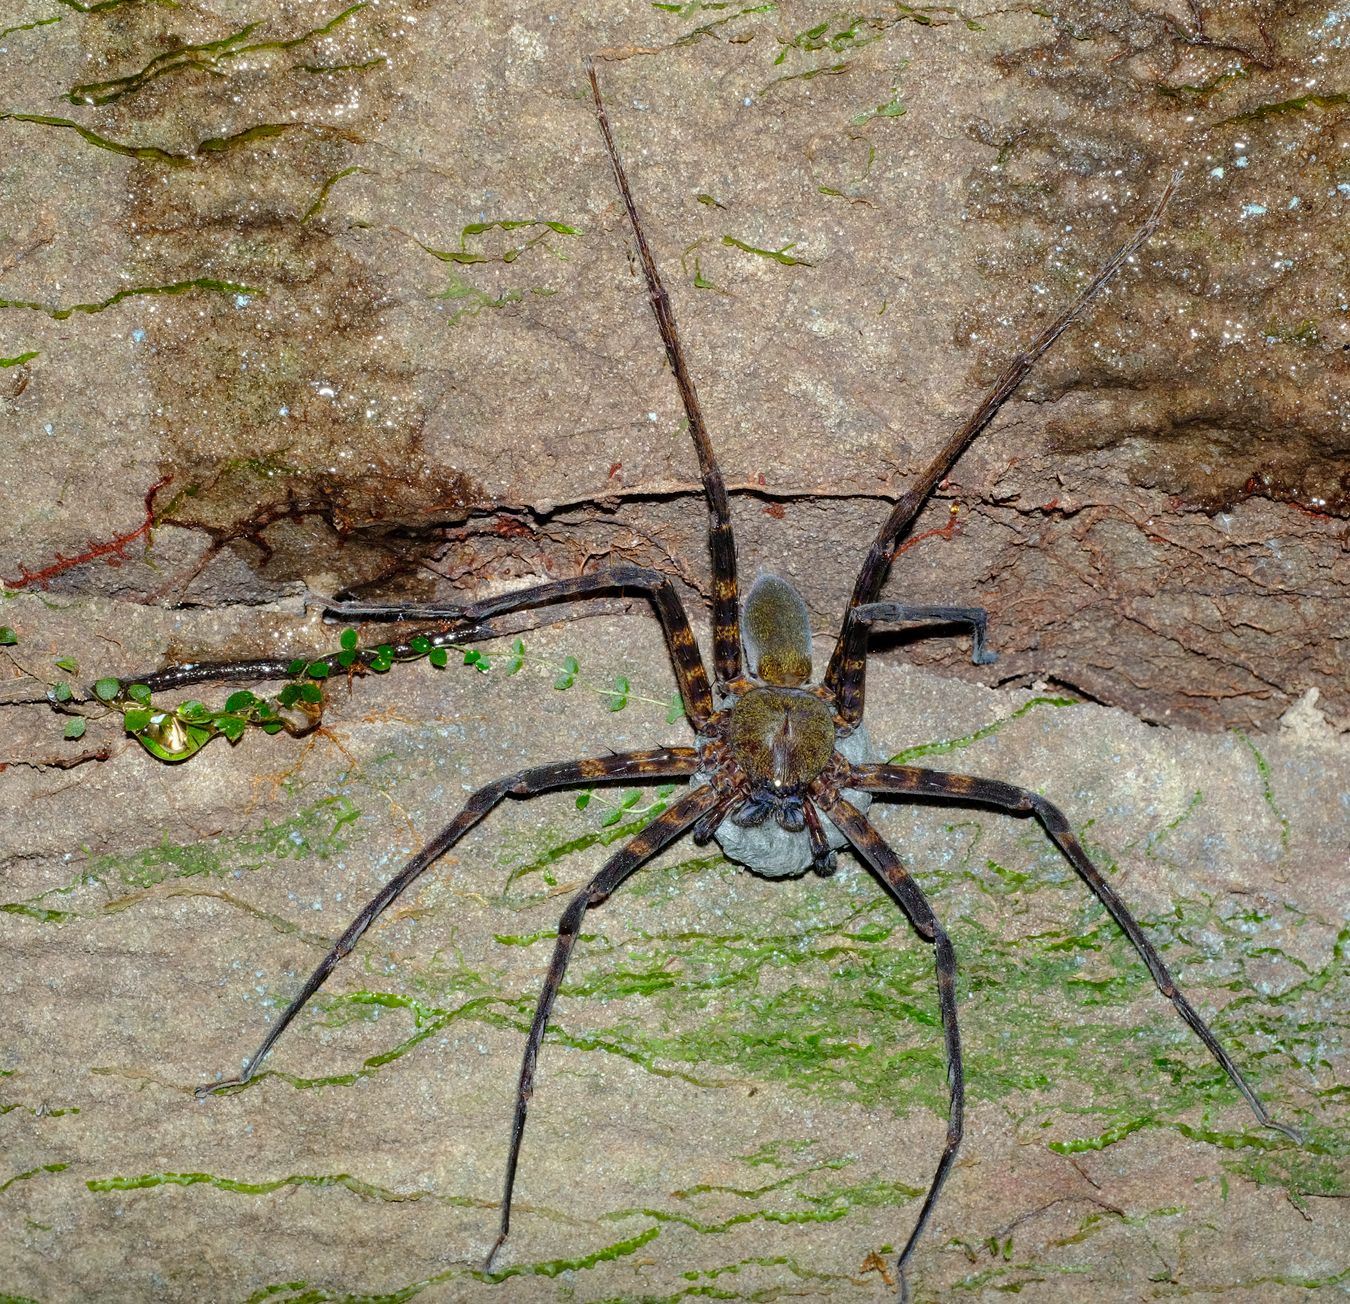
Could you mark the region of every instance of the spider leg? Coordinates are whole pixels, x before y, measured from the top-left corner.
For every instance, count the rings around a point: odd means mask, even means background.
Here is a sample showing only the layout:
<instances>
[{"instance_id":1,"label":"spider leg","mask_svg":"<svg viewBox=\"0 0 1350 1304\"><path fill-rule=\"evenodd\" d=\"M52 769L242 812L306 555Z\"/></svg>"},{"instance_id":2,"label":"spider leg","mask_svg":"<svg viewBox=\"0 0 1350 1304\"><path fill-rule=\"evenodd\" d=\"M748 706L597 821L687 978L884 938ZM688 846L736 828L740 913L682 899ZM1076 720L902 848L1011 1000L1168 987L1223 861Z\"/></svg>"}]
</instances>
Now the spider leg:
<instances>
[{"instance_id":1,"label":"spider leg","mask_svg":"<svg viewBox=\"0 0 1350 1304\"><path fill-rule=\"evenodd\" d=\"M871 546L858 575L823 684L835 697L840 715L849 724L861 722L861 680L865 664L866 625L856 621L856 607L875 602L901 539L931 494L969 444L991 420L1036 363L1156 229L1178 183L1180 174L1174 174L1146 220L1098 271L1077 298L1050 323L1027 348L1009 360L972 416L950 437L895 506Z\"/></svg>"},{"instance_id":2,"label":"spider leg","mask_svg":"<svg viewBox=\"0 0 1350 1304\"><path fill-rule=\"evenodd\" d=\"M282 680L292 678L287 669L296 659L303 659L308 666L320 661L335 676L344 669L336 653L322 656L297 658L293 656L193 662L173 665L139 675L123 677L117 681L123 694L131 684L141 684L155 692L170 691L200 684L252 680ZM484 621L456 632L456 640L461 643L480 641L514 632L503 622ZM396 659L412 658L415 654L406 639L392 647ZM363 666L373 659L373 652L361 651L357 659ZM421 631L429 638L440 630Z\"/></svg>"},{"instance_id":3,"label":"spider leg","mask_svg":"<svg viewBox=\"0 0 1350 1304\"><path fill-rule=\"evenodd\" d=\"M949 1117L943 1150L916 1222L896 1261L900 1304L905 1304L909 1297L905 1268L929 1219L955 1159L963 1135L964 1083L955 990L956 962L953 948L920 888L914 883L897 856L864 815L842 796L822 796L817 798L826 814L893 895L921 936L934 944L939 1000L944 1033L950 1093Z\"/></svg>"},{"instance_id":4,"label":"spider leg","mask_svg":"<svg viewBox=\"0 0 1350 1304\"><path fill-rule=\"evenodd\" d=\"M865 605L854 610L854 619L869 625L875 622L965 624L970 626L972 631L972 663L979 665L993 664L998 660L997 654L986 648L988 612L984 608L901 604L879 602ZM859 701L862 697L861 682L859 688Z\"/></svg>"},{"instance_id":5,"label":"spider leg","mask_svg":"<svg viewBox=\"0 0 1350 1304\"><path fill-rule=\"evenodd\" d=\"M856 766L848 782L850 787L870 792L944 799L990 806L1020 814L1034 814L1052 841L1107 910L1143 960L1161 993L1171 1001L1177 1012L1218 1063L1247 1102L1259 1123L1301 1144L1303 1138L1295 1128L1275 1121L1219 1040L1185 996L1157 952L1117 892L1090 860L1066 817L1055 805L1037 794L1005 782L913 767L880 764Z\"/></svg>"},{"instance_id":6,"label":"spider leg","mask_svg":"<svg viewBox=\"0 0 1350 1304\"><path fill-rule=\"evenodd\" d=\"M865 631L872 624L881 621L899 623L917 622L967 624L972 629L972 664L985 665L996 663L998 656L986 647L988 613L984 608L913 605L878 602L858 606L851 614L851 620ZM848 721L855 724L864 713L866 664L865 656L853 682L844 687L856 712L856 719Z\"/></svg>"},{"instance_id":7,"label":"spider leg","mask_svg":"<svg viewBox=\"0 0 1350 1304\"><path fill-rule=\"evenodd\" d=\"M596 114L616 181L635 237L653 312L682 401L697 454L710 517L709 539L713 576L714 672L719 684L728 684L741 674L741 650L736 559L728 496L677 330L673 308L645 236L605 110L592 60L585 61Z\"/></svg>"},{"instance_id":8,"label":"spider leg","mask_svg":"<svg viewBox=\"0 0 1350 1304\"><path fill-rule=\"evenodd\" d=\"M519 1077L505 1179L499 1232L485 1262L483 1271L490 1272L493 1261L509 1234L513 1193L523 1135L541 1043L586 911L600 904L644 862L707 815L730 805L737 797L719 795L709 786L691 791L633 837L620 851L610 858L592 880L572 898L561 918L554 951L526 1043Z\"/></svg>"},{"instance_id":9,"label":"spider leg","mask_svg":"<svg viewBox=\"0 0 1350 1304\"><path fill-rule=\"evenodd\" d=\"M831 875L835 870L837 862L836 853L829 845L813 801L808 800L803 803L804 820L812 851L812 869L823 877Z\"/></svg>"},{"instance_id":10,"label":"spider leg","mask_svg":"<svg viewBox=\"0 0 1350 1304\"><path fill-rule=\"evenodd\" d=\"M508 796L525 797L576 784L659 777L672 778L692 775L699 764L694 748L675 747L638 751L572 762L561 762L525 769L484 786L473 793L459 814L414 856L377 894L369 901L334 944L274 1024L237 1078L199 1086L196 1091L198 1098L247 1083L283 1032L370 926L422 873Z\"/></svg>"},{"instance_id":11,"label":"spider leg","mask_svg":"<svg viewBox=\"0 0 1350 1304\"><path fill-rule=\"evenodd\" d=\"M344 620L436 620L447 622L438 627L410 633L392 646L392 659L414 659L423 655L412 647L413 640L423 638L435 648L493 637L501 631L493 619L542 604L580 599L606 590L627 589L645 592L652 601L663 628L687 715L696 728L703 728L715 710L706 672L686 611L671 580L659 571L622 565L600 573L551 582L462 605L387 606L351 603L330 603L324 611ZM288 679L289 658L190 664L170 667L147 675L119 680L122 692L135 682L158 692L200 683L249 678ZM334 676L344 671L339 652L307 660L307 665L322 663ZM368 665L377 655L376 648L358 650L355 664Z\"/></svg>"}]
</instances>

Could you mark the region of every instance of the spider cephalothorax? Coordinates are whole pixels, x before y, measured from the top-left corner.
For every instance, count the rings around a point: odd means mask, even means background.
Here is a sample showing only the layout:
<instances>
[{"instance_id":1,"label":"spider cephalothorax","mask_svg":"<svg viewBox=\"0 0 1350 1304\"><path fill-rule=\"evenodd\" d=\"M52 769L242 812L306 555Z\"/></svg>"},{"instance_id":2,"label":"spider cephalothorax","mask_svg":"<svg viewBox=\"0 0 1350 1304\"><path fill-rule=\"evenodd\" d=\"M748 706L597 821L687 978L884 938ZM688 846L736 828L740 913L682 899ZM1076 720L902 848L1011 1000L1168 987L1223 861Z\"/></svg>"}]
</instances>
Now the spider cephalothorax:
<instances>
[{"instance_id":1,"label":"spider cephalothorax","mask_svg":"<svg viewBox=\"0 0 1350 1304\"><path fill-rule=\"evenodd\" d=\"M412 608L333 604L330 613L341 620L437 619L440 625L397 642L358 648L353 637L342 654L300 661L316 679L338 671L388 670L395 660L496 635L500 615L619 590L647 595L663 627L685 710L697 743L542 764L488 783L358 914L268 1032L240 1077L203 1086L203 1094L247 1082L282 1032L364 933L401 894L507 796L525 797L566 787L647 779L688 779L691 787L609 858L571 900L560 921L553 957L532 1021L518 1081L500 1222L489 1265L508 1235L517 1164L542 1038L586 912L602 903L642 864L686 831L703 841L716 836L728 856L771 878L832 867L834 849L848 844L904 911L920 938L933 946L950 1090L947 1136L927 1193L896 1263L904 1298L905 1269L955 1159L963 1128L964 1082L957 1016L955 951L922 891L864 812L873 796L971 804L1034 817L1130 940L1162 992L1221 1067L1261 1123L1297 1140L1298 1132L1274 1121L1212 1031L1189 1002L1118 894L1088 857L1063 812L1039 794L1005 782L875 761L863 727L867 629L875 622L937 622L970 626L977 665L994 659L983 647L986 615L980 608L914 606L877 601L897 547L935 487L1045 351L1155 229L1172 186L1148 219L1027 349L1010 360L972 417L945 442L895 505L864 558L825 673L811 686L811 635L804 602L788 582L766 574L752 587L742 621L729 502L666 294L642 230L592 69L588 69L595 111L637 248L659 333L682 400L699 463L710 519L713 680L709 676L682 602L668 576L628 565L551 582L463 606ZM181 687L214 678L275 677L287 673L285 660L171 667L119 685L119 697L144 701L151 689Z\"/></svg>"}]
</instances>

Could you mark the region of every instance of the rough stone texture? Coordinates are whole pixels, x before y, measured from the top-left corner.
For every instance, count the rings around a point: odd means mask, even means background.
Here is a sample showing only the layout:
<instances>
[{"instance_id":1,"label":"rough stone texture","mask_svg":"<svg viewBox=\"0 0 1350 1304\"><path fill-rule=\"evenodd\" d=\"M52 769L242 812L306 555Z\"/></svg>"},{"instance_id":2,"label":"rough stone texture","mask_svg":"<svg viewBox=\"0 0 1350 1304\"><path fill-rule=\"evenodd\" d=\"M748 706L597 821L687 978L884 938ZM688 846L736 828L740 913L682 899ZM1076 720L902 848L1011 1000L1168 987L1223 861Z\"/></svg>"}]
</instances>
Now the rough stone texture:
<instances>
[{"instance_id":1,"label":"rough stone texture","mask_svg":"<svg viewBox=\"0 0 1350 1304\"><path fill-rule=\"evenodd\" d=\"M27 0L5 18L0 257L6 438L1 454L9 581L164 602L265 601L297 585L423 594L623 557L659 564L704 588L705 554L690 455L585 93L581 55L603 48L603 81L731 484L743 543L755 557L789 558L819 619L832 624L880 511L1011 354L1119 243L1177 167L1180 193L1143 259L1057 348L953 477L965 533L916 550L893 586L919 600L983 601L1004 659L996 670L952 670L991 683L1050 678L1146 718L1268 725L1312 686L1334 719L1350 719L1346 641L1348 409L1346 18L1325 4L1068 3L1004 10L906 9L849 18L819 4L752 12L643 6L540 10L399 0L347 10L313 3L176 7L118 2L70 12ZM57 560L122 537L143 520L143 495L168 475L152 502L160 565L63 569Z\"/></svg>"},{"instance_id":2,"label":"rough stone texture","mask_svg":"<svg viewBox=\"0 0 1350 1304\"><path fill-rule=\"evenodd\" d=\"M604 807L557 796L499 811L363 944L248 1091L198 1104L191 1086L235 1066L355 909L476 785L531 761L683 738L664 718L672 680L651 620L589 621L527 636L533 659L519 676L409 667L334 693L321 736L214 744L183 767L156 764L104 717L66 743L44 685L216 654L331 648L335 635L301 615L300 588L432 594L632 558L706 589L705 514L579 71L581 54L608 46L602 80L732 487L742 559L792 575L828 630L875 522L997 367L1121 240L1174 165L1188 170L1147 255L1062 343L952 477L963 529L906 553L892 595L987 604L998 666L963 668L959 641L903 648L950 661L945 678L905 667L882 637L868 726L887 752L958 739L931 763L1022 781L1061 802L1278 1115L1307 1129L1302 1151L1261 1132L1062 861L1025 821L946 810L879 815L956 940L971 1103L966 1148L914 1265L918 1299L1304 1299L1345 1286L1344 945L1347 839L1345 137L1345 16L1323 5L1066 5L988 12L573 8L553 15L473 4L60 6L27 0L6 10L0 48L0 480L8 680L3 686L0 1292L38 1300L886 1298L872 1255L902 1242L943 1132L944 1082L929 953L852 861L832 879L766 883L685 846L645 871L591 922L545 1052L501 1281L477 1273L494 1231L514 1072L563 895L601 863ZM1129 709L1035 705L1016 687L1041 678ZM1250 737L1150 727L1159 719L1260 725ZM585 681L556 693L552 665L572 653ZM634 689L617 714L601 692L623 674Z\"/></svg>"},{"instance_id":3,"label":"rough stone texture","mask_svg":"<svg viewBox=\"0 0 1350 1304\"><path fill-rule=\"evenodd\" d=\"M654 621L635 616L534 633L520 674L408 666L334 694L326 733L305 744L258 736L164 767L97 720L84 744L112 748L112 760L63 772L11 766L2 777L11 816L5 878L4 1207L0 1278L11 1292L49 1304L78 1299L674 1300L708 1287L727 1299L877 1300L890 1296L875 1264L902 1241L940 1145L945 1086L930 952L851 858L832 879L760 880L686 844L641 872L587 923L544 1055L523 1157L514 1230L491 1284L479 1271L494 1230L517 1059L565 896L596 871L612 841L600 796L579 812L571 794L508 804L440 864L344 964L247 1091L198 1103L191 1087L234 1069L361 902L484 781L538 759L686 738L664 715L673 682ZM1304 1151L1264 1132L1155 989L1137 958L1033 824L994 814L898 807L877 815L951 931L958 953L971 1114L964 1152L915 1263L916 1299L1163 1299L1185 1294L1292 1303L1345 1285L1345 1137L1336 1083L1345 1077L1345 806L1350 760L1314 707L1278 735L1258 740L1151 727L1096 705L1061 706L881 662L870 679L869 720L885 751L1034 785L1062 804L1276 1115L1307 1130ZM129 660L166 636L153 612L122 630ZM179 617L179 636L207 640L219 616ZM621 673L632 683L628 708L611 713L604 692ZM566 654L582 663L570 692L551 685Z\"/></svg>"}]
</instances>

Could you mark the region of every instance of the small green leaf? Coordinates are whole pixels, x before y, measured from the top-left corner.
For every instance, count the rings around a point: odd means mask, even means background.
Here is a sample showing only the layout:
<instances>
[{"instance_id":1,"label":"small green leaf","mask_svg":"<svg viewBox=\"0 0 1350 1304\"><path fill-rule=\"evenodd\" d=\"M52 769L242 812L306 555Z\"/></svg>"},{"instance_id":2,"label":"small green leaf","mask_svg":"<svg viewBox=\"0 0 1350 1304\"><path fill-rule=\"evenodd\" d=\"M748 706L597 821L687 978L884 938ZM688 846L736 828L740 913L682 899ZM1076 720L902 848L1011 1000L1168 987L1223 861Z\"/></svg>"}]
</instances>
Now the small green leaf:
<instances>
[{"instance_id":1,"label":"small green leaf","mask_svg":"<svg viewBox=\"0 0 1350 1304\"><path fill-rule=\"evenodd\" d=\"M343 630L340 636L340 645L343 650L348 651L353 651L357 648L358 642L358 637L355 629L348 628Z\"/></svg>"},{"instance_id":2,"label":"small green leaf","mask_svg":"<svg viewBox=\"0 0 1350 1304\"><path fill-rule=\"evenodd\" d=\"M785 266L803 266L809 268L815 266L811 262L791 255L788 251L795 247L795 243L790 243L777 250L773 250L757 247L730 235L723 235L723 244L759 256L766 258Z\"/></svg>"},{"instance_id":3,"label":"small green leaf","mask_svg":"<svg viewBox=\"0 0 1350 1304\"><path fill-rule=\"evenodd\" d=\"M210 729L194 725L188 725L183 736L175 747L168 746L160 738L156 737L153 729L137 735L139 741L151 755L162 761L169 763L180 763L198 751L216 734Z\"/></svg>"},{"instance_id":4,"label":"small green leaf","mask_svg":"<svg viewBox=\"0 0 1350 1304\"><path fill-rule=\"evenodd\" d=\"M330 669L326 662L321 660L317 660L309 664L307 670L307 674L314 679L324 679L328 677L330 673Z\"/></svg>"},{"instance_id":5,"label":"small green leaf","mask_svg":"<svg viewBox=\"0 0 1350 1304\"><path fill-rule=\"evenodd\" d=\"M120 691L120 681L115 678L100 678L93 686L94 693L101 701L110 702L116 698Z\"/></svg>"},{"instance_id":6,"label":"small green leaf","mask_svg":"<svg viewBox=\"0 0 1350 1304\"><path fill-rule=\"evenodd\" d=\"M315 686L306 684L291 683L284 686L277 695L277 700L281 707L288 708L292 706L301 698L305 688Z\"/></svg>"},{"instance_id":7,"label":"small green leaf","mask_svg":"<svg viewBox=\"0 0 1350 1304\"><path fill-rule=\"evenodd\" d=\"M476 649L469 649L464 652L464 664L472 666L483 673L490 672L490 660Z\"/></svg>"},{"instance_id":8,"label":"small green leaf","mask_svg":"<svg viewBox=\"0 0 1350 1304\"><path fill-rule=\"evenodd\" d=\"M299 685L299 697L302 702L313 704L320 704L323 699L323 690L318 684L310 683Z\"/></svg>"},{"instance_id":9,"label":"small green leaf","mask_svg":"<svg viewBox=\"0 0 1350 1304\"><path fill-rule=\"evenodd\" d=\"M71 700L73 693L69 685L64 682L58 682L51 688L51 695L56 702L66 702Z\"/></svg>"},{"instance_id":10,"label":"small green leaf","mask_svg":"<svg viewBox=\"0 0 1350 1304\"><path fill-rule=\"evenodd\" d=\"M387 673L392 667L392 660L378 653L372 659L368 666L371 671L377 673Z\"/></svg>"},{"instance_id":11,"label":"small green leaf","mask_svg":"<svg viewBox=\"0 0 1350 1304\"><path fill-rule=\"evenodd\" d=\"M152 714L151 710L147 708L132 708L124 712L124 727L128 733L139 734L149 726Z\"/></svg>"},{"instance_id":12,"label":"small green leaf","mask_svg":"<svg viewBox=\"0 0 1350 1304\"><path fill-rule=\"evenodd\" d=\"M215 724L219 731L232 742L237 741L242 736L246 729L247 723L242 717L228 714L223 714L216 717Z\"/></svg>"},{"instance_id":13,"label":"small green leaf","mask_svg":"<svg viewBox=\"0 0 1350 1304\"><path fill-rule=\"evenodd\" d=\"M442 647L432 647L428 655L429 663L438 670L446 667L448 663L448 655L446 649Z\"/></svg>"},{"instance_id":14,"label":"small green leaf","mask_svg":"<svg viewBox=\"0 0 1350 1304\"><path fill-rule=\"evenodd\" d=\"M564 691L573 687L579 668L579 664L576 658L568 655L563 662L563 670L555 679L553 685L556 690Z\"/></svg>"},{"instance_id":15,"label":"small green leaf","mask_svg":"<svg viewBox=\"0 0 1350 1304\"><path fill-rule=\"evenodd\" d=\"M63 735L66 740L76 740L83 737L86 729L86 721L82 718L73 718L66 721Z\"/></svg>"},{"instance_id":16,"label":"small green leaf","mask_svg":"<svg viewBox=\"0 0 1350 1304\"><path fill-rule=\"evenodd\" d=\"M615 677L615 688L609 692L610 700L608 705L611 712L617 712L623 710L628 705L630 686L630 681L625 677L621 675Z\"/></svg>"},{"instance_id":17,"label":"small green leaf","mask_svg":"<svg viewBox=\"0 0 1350 1304\"><path fill-rule=\"evenodd\" d=\"M642 796L641 790L635 789L625 795L621 801L620 806L621 809L630 809L636 805Z\"/></svg>"},{"instance_id":18,"label":"small green leaf","mask_svg":"<svg viewBox=\"0 0 1350 1304\"><path fill-rule=\"evenodd\" d=\"M657 797L663 800L670 797L676 789L676 784L664 784L656 789L656 793Z\"/></svg>"},{"instance_id":19,"label":"small green leaf","mask_svg":"<svg viewBox=\"0 0 1350 1304\"><path fill-rule=\"evenodd\" d=\"M357 652L353 649L345 648L337 654L337 660L340 666L344 668L349 668L354 664L357 658Z\"/></svg>"},{"instance_id":20,"label":"small green leaf","mask_svg":"<svg viewBox=\"0 0 1350 1304\"><path fill-rule=\"evenodd\" d=\"M302 659L294 659L289 662L286 667L286 674L291 677L296 677L302 674L305 670L307 662Z\"/></svg>"},{"instance_id":21,"label":"small green leaf","mask_svg":"<svg viewBox=\"0 0 1350 1304\"><path fill-rule=\"evenodd\" d=\"M431 645L427 637L420 635L416 635L409 640L409 645L413 652L420 656L425 655L429 652Z\"/></svg>"},{"instance_id":22,"label":"small green leaf","mask_svg":"<svg viewBox=\"0 0 1350 1304\"><path fill-rule=\"evenodd\" d=\"M55 660L54 664L58 667L72 674L79 674L79 668L77 660L71 657L63 657Z\"/></svg>"},{"instance_id":23,"label":"small green leaf","mask_svg":"<svg viewBox=\"0 0 1350 1304\"><path fill-rule=\"evenodd\" d=\"M191 700L180 704L176 711L177 716L186 723L205 723L209 721L212 713L206 705L200 702Z\"/></svg>"},{"instance_id":24,"label":"small green leaf","mask_svg":"<svg viewBox=\"0 0 1350 1304\"><path fill-rule=\"evenodd\" d=\"M18 641L17 634L13 628L8 626L0 626L0 645L15 645Z\"/></svg>"},{"instance_id":25,"label":"small green leaf","mask_svg":"<svg viewBox=\"0 0 1350 1304\"><path fill-rule=\"evenodd\" d=\"M575 806L578 811L585 810L590 803L593 795L592 790L587 790L578 795L575 800Z\"/></svg>"},{"instance_id":26,"label":"small green leaf","mask_svg":"<svg viewBox=\"0 0 1350 1304\"><path fill-rule=\"evenodd\" d=\"M523 667L525 655L525 647L521 639L517 638L512 645L512 657L507 666L506 673L509 677L515 674Z\"/></svg>"},{"instance_id":27,"label":"small green leaf","mask_svg":"<svg viewBox=\"0 0 1350 1304\"><path fill-rule=\"evenodd\" d=\"M240 690L230 695L226 700L224 710L231 713L239 712L247 710L253 706L257 700L252 692L248 690Z\"/></svg>"},{"instance_id":28,"label":"small green leaf","mask_svg":"<svg viewBox=\"0 0 1350 1304\"><path fill-rule=\"evenodd\" d=\"M126 693L129 698L144 706L148 706L151 701L151 691L148 686L138 683L133 683L127 687Z\"/></svg>"},{"instance_id":29,"label":"small green leaf","mask_svg":"<svg viewBox=\"0 0 1350 1304\"><path fill-rule=\"evenodd\" d=\"M284 727L281 721L277 720L270 720L263 723L261 727L266 734L273 735L281 731Z\"/></svg>"},{"instance_id":30,"label":"small green leaf","mask_svg":"<svg viewBox=\"0 0 1350 1304\"><path fill-rule=\"evenodd\" d=\"M666 723L674 723L684 717L685 713L684 705L681 694L677 691L672 693L668 703L666 715Z\"/></svg>"},{"instance_id":31,"label":"small green leaf","mask_svg":"<svg viewBox=\"0 0 1350 1304\"><path fill-rule=\"evenodd\" d=\"M601 821L602 827L610 827L620 822L622 818L622 810L615 808L610 811Z\"/></svg>"}]
</instances>

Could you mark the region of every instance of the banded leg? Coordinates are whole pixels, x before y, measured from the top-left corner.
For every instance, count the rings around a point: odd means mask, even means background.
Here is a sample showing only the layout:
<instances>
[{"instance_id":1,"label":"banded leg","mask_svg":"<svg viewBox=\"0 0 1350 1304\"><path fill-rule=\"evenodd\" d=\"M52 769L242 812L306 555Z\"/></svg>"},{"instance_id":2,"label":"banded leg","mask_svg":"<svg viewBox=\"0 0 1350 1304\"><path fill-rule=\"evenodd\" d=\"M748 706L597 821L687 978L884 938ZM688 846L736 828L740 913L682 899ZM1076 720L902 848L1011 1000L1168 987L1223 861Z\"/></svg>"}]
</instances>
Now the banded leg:
<instances>
[{"instance_id":1,"label":"banded leg","mask_svg":"<svg viewBox=\"0 0 1350 1304\"><path fill-rule=\"evenodd\" d=\"M720 686L739 678L741 670L737 568L728 497L697 394L677 332L673 309L644 233L604 107L593 62L588 58L585 65L591 88L595 111L622 200L635 236L653 313L683 404L698 457L710 518L709 540L713 577L713 605L714 673Z\"/></svg>"},{"instance_id":2,"label":"banded leg","mask_svg":"<svg viewBox=\"0 0 1350 1304\"><path fill-rule=\"evenodd\" d=\"M1090 860L1065 816L1055 805L1031 791L1000 781L905 766L880 764L857 766L848 782L850 787L876 793L943 799L990 806L1019 814L1034 814L1051 840L1101 902L1135 948L1149 970L1160 992L1170 1000L1177 1012L1219 1064L1250 1107L1259 1123L1302 1144L1302 1136L1295 1128L1275 1121L1219 1040L1187 999L1120 896Z\"/></svg>"},{"instance_id":3,"label":"banded leg","mask_svg":"<svg viewBox=\"0 0 1350 1304\"><path fill-rule=\"evenodd\" d=\"M918 606L890 603L871 603L854 609L850 618L866 628L879 621L898 623L941 623L970 625L972 632L972 664L987 665L997 662L997 654L986 648L988 612L980 607ZM857 720L864 715L866 663L865 659L850 690L850 700L855 705Z\"/></svg>"},{"instance_id":4,"label":"banded leg","mask_svg":"<svg viewBox=\"0 0 1350 1304\"><path fill-rule=\"evenodd\" d=\"M316 656L306 655L193 662L172 665L140 675L120 678L118 682L123 693L131 684L143 684L154 692L169 691L210 683L279 680L291 678L289 667L298 659L308 665L322 663L334 677L346 670L336 653ZM454 628L453 641L459 644L478 642L516 632L505 620L483 620ZM445 629L441 627L417 631L391 647L395 659L412 659L418 655L409 644L419 634L429 639L438 638L438 646L446 643ZM393 613L421 609L408 607L371 606L372 619L398 619ZM364 649L357 653L357 665L364 667L374 659L374 650ZM331 604L340 612L352 604Z\"/></svg>"},{"instance_id":5,"label":"banded leg","mask_svg":"<svg viewBox=\"0 0 1350 1304\"><path fill-rule=\"evenodd\" d=\"M734 796L720 796L709 786L693 790L637 834L603 866L597 875L571 899L561 918L555 948L526 1043L518 1084L504 1187L499 1233L485 1261L484 1271L490 1271L492 1263L509 1234L512 1199L522 1141L541 1043L586 911L604 902L611 893L648 859L698 822L737 800Z\"/></svg>"},{"instance_id":6,"label":"banded leg","mask_svg":"<svg viewBox=\"0 0 1350 1304\"><path fill-rule=\"evenodd\" d=\"M972 664L987 665L997 662L998 654L986 648L988 612L983 608L900 604L879 602L856 608L853 614L854 619L870 625L880 621L891 623L941 623L970 625L972 632Z\"/></svg>"},{"instance_id":7,"label":"banded leg","mask_svg":"<svg viewBox=\"0 0 1350 1304\"><path fill-rule=\"evenodd\" d=\"M905 1268L931 1215L955 1159L963 1135L964 1083L955 991L956 961L951 943L935 917L925 897L904 868L899 859L861 812L841 796L821 802L822 808L868 865L876 872L922 936L934 944L940 1009L944 1033L950 1094L948 1125L943 1150L920 1212L896 1263L901 1304L909 1299Z\"/></svg>"},{"instance_id":8,"label":"banded leg","mask_svg":"<svg viewBox=\"0 0 1350 1304\"><path fill-rule=\"evenodd\" d=\"M1036 337L1026 350L1009 360L972 416L951 436L895 506L871 546L857 578L823 684L835 697L839 714L847 723L856 724L863 718L857 685L864 668L866 628L854 619L858 607L874 602L896 553L898 543L932 493L968 445L992 419L1036 363L1156 229L1180 179L1178 173L1172 177L1147 219L1101 268L1074 301Z\"/></svg>"},{"instance_id":9,"label":"banded leg","mask_svg":"<svg viewBox=\"0 0 1350 1304\"><path fill-rule=\"evenodd\" d=\"M200 1085L195 1091L199 1099L218 1091L248 1083L276 1041L365 932L418 877L502 801L507 796L523 797L578 784L650 778L677 778L692 775L699 764L696 750L680 747L626 753L574 762L562 762L525 769L487 785L474 792L458 815L428 843L368 902L331 948L271 1028L238 1078Z\"/></svg>"},{"instance_id":10,"label":"banded leg","mask_svg":"<svg viewBox=\"0 0 1350 1304\"><path fill-rule=\"evenodd\" d=\"M440 620L446 624L407 635L392 646L393 659L413 659L422 655L412 648L413 639L424 638L434 648L491 638L501 632L493 618L549 603L584 598L606 590L629 589L644 592L651 599L663 628L687 715L697 729L706 724L714 709L706 672L685 609L670 579L658 571L622 565L600 573L560 580L458 606L417 605L395 606L333 602L325 612L346 621L379 620L389 621ZM289 657L173 666L147 675L119 680L123 692L133 683L145 684L154 692L225 680L288 678ZM338 653L307 659L307 664L322 663L334 675L345 672ZM358 651L356 664L368 665L378 653L370 648Z\"/></svg>"}]
</instances>

